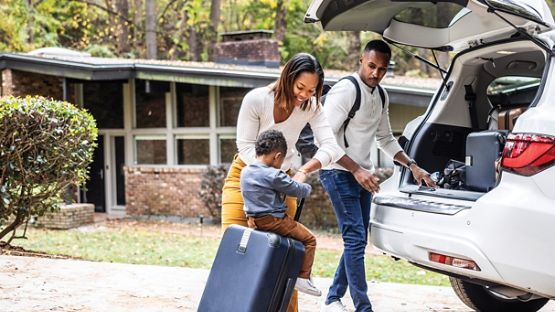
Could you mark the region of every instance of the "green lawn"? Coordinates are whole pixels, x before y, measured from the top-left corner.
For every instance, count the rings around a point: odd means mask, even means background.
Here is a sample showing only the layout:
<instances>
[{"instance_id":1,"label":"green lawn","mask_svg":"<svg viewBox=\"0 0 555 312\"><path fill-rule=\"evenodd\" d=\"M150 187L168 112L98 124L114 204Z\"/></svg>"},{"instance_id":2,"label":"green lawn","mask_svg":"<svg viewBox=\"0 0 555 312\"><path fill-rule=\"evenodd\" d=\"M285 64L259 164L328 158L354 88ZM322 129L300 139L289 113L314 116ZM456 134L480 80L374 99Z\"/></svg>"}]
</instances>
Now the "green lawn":
<instances>
[{"instance_id":1,"label":"green lawn","mask_svg":"<svg viewBox=\"0 0 555 312\"><path fill-rule=\"evenodd\" d=\"M28 240L19 240L12 241L12 245L23 247L28 250L47 252L51 254L61 254L96 261L175 266L195 268L210 268L219 243L219 238L209 237L201 237L197 235L164 232L142 228L125 227L121 229L114 228L92 231L63 231L36 229L29 229L27 233ZM447 277L420 269L411 265L404 261L395 261L385 256L367 256L366 261L366 276L368 280L387 282L392 282L448 286ZM328 249L318 249L313 270L314 276L332 277L340 256L340 251Z\"/></svg>"}]
</instances>

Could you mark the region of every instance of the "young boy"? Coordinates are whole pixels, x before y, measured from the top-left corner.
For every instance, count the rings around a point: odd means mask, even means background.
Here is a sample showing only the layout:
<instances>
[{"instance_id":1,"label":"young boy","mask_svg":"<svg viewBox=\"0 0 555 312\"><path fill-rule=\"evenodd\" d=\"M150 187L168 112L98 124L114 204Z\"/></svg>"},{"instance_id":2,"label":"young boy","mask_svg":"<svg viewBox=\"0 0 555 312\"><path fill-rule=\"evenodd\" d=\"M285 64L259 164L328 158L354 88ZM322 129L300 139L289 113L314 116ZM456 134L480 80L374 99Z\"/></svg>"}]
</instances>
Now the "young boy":
<instances>
[{"instance_id":1,"label":"young boy","mask_svg":"<svg viewBox=\"0 0 555 312\"><path fill-rule=\"evenodd\" d=\"M287 152L287 143L282 133L275 130L262 132L255 143L256 161L242 170L240 182L242 195L244 199L244 210L247 216L247 222L249 227L260 230L273 232L283 236L291 237L302 242L305 248L305 254L296 284L297 290L315 296L321 296L321 291L315 287L310 278L311 269L314 260L316 244L315 236L303 225L295 221L285 213L286 209L284 201L286 195L301 198L308 196L312 190L309 184L296 182L280 169Z\"/></svg>"}]
</instances>

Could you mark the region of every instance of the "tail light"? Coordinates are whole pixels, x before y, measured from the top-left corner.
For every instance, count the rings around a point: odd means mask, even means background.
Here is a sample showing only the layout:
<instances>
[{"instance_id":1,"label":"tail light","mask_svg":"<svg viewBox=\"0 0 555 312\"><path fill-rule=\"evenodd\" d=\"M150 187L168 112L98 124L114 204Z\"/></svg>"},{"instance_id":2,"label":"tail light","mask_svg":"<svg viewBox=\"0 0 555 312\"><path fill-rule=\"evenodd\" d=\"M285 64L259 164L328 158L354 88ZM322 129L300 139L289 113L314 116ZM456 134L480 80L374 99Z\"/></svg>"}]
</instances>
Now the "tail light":
<instances>
[{"instance_id":1,"label":"tail light","mask_svg":"<svg viewBox=\"0 0 555 312\"><path fill-rule=\"evenodd\" d=\"M433 262L439 263L455 267L477 271L481 271L478 265L472 260L462 258L454 257L442 254L431 252L429 252L429 260Z\"/></svg>"},{"instance_id":2,"label":"tail light","mask_svg":"<svg viewBox=\"0 0 555 312\"><path fill-rule=\"evenodd\" d=\"M505 170L526 176L530 176L542 171L555 164L555 138L551 136L530 134L509 134L504 149L501 162L501 167Z\"/></svg>"}]
</instances>

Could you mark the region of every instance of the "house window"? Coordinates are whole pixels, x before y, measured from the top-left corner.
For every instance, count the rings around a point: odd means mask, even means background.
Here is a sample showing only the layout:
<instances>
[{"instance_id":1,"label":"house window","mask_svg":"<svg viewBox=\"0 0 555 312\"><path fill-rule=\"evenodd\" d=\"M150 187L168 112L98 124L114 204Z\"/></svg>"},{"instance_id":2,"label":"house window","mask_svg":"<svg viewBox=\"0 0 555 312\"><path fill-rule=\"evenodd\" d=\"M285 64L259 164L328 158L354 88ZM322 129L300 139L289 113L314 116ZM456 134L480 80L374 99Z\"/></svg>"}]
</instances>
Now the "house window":
<instances>
[{"instance_id":1,"label":"house window","mask_svg":"<svg viewBox=\"0 0 555 312\"><path fill-rule=\"evenodd\" d=\"M136 164L167 164L166 149L166 136L135 136L136 150Z\"/></svg>"},{"instance_id":2,"label":"house window","mask_svg":"<svg viewBox=\"0 0 555 312\"><path fill-rule=\"evenodd\" d=\"M229 87L220 87L220 93L218 106L219 112L219 126L226 127L235 127L237 123L237 119L242 100L245 95L250 89L245 88Z\"/></svg>"},{"instance_id":3,"label":"house window","mask_svg":"<svg viewBox=\"0 0 555 312\"><path fill-rule=\"evenodd\" d=\"M231 163L233 160L234 155L237 154L236 138L222 137L220 137L219 143L220 157L220 163Z\"/></svg>"},{"instance_id":4,"label":"house window","mask_svg":"<svg viewBox=\"0 0 555 312\"><path fill-rule=\"evenodd\" d=\"M136 128L166 128L166 105L165 97L166 93L170 91L170 86L168 82L141 80L137 79L135 85L136 102L135 113Z\"/></svg>"},{"instance_id":5,"label":"house window","mask_svg":"<svg viewBox=\"0 0 555 312\"><path fill-rule=\"evenodd\" d=\"M178 164L183 165L210 164L210 145L208 139L193 138L177 137L177 158Z\"/></svg>"},{"instance_id":6,"label":"house window","mask_svg":"<svg viewBox=\"0 0 555 312\"><path fill-rule=\"evenodd\" d=\"M115 129L122 129L124 126L123 115L123 89L121 81L109 81L105 82L85 82L83 85L83 93L84 107L92 114L96 121L98 128L104 129L108 128Z\"/></svg>"},{"instance_id":7,"label":"house window","mask_svg":"<svg viewBox=\"0 0 555 312\"><path fill-rule=\"evenodd\" d=\"M209 88L205 85L184 84L178 83L176 86L177 108L177 127L209 127Z\"/></svg>"}]
</instances>

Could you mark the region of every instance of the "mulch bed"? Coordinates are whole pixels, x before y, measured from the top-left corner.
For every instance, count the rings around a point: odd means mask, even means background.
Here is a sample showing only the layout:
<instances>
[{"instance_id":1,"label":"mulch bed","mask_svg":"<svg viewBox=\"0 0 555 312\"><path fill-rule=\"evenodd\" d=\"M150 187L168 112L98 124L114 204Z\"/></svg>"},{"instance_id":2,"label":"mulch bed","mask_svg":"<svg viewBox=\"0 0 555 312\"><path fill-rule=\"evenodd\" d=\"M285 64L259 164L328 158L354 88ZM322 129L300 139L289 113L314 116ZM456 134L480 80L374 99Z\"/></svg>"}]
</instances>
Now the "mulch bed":
<instances>
[{"instance_id":1,"label":"mulch bed","mask_svg":"<svg viewBox=\"0 0 555 312\"><path fill-rule=\"evenodd\" d=\"M12 246L4 242L0 242L0 255L20 256L37 257L45 258L60 259L79 259L81 258L64 255L56 255L48 254L44 252L27 250L21 247L17 246Z\"/></svg>"}]
</instances>

